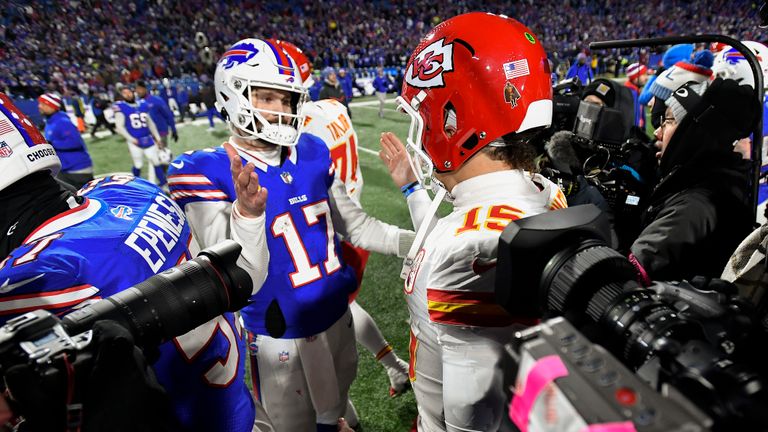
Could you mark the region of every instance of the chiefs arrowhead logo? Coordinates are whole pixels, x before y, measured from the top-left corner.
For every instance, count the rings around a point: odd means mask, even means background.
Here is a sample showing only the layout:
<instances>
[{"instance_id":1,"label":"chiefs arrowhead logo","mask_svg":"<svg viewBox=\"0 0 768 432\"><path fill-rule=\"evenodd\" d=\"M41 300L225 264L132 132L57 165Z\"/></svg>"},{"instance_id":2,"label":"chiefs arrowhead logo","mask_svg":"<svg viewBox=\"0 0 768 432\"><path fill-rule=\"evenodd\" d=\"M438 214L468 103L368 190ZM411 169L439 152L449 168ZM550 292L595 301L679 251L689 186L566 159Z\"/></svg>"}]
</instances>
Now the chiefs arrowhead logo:
<instances>
[{"instance_id":1,"label":"chiefs arrowhead logo","mask_svg":"<svg viewBox=\"0 0 768 432\"><path fill-rule=\"evenodd\" d=\"M453 44L444 45L445 39L441 39L431 44L425 48L417 55L413 59L406 70L405 79L409 85L420 88L425 88L442 87L445 85L443 77L443 72L449 72L453 70Z\"/></svg>"}]
</instances>

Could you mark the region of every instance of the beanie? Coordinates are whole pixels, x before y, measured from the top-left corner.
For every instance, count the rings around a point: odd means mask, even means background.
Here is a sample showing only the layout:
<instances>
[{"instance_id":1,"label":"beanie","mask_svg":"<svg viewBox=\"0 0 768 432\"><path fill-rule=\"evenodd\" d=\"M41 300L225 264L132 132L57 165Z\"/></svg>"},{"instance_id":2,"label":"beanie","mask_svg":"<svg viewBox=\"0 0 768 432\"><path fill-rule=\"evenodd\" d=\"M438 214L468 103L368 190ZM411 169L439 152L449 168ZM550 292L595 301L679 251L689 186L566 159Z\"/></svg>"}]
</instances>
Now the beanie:
<instances>
[{"instance_id":1,"label":"beanie","mask_svg":"<svg viewBox=\"0 0 768 432\"><path fill-rule=\"evenodd\" d=\"M60 97L53 93L46 93L38 97L38 102L46 105L57 110L61 109L62 105L62 101Z\"/></svg>"},{"instance_id":2,"label":"beanie","mask_svg":"<svg viewBox=\"0 0 768 432\"><path fill-rule=\"evenodd\" d=\"M709 81L704 81L699 83L693 82L689 82L677 89L665 102L666 106L672 111L673 116L679 125L688 112L689 112L700 103L702 99L701 95L704 93L708 86Z\"/></svg>"},{"instance_id":3,"label":"beanie","mask_svg":"<svg viewBox=\"0 0 768 432\"><path fill-rule=\"evenodd\" d=\"M648 69L645 65L638 63L633 63L626 68L626 74L628 79L633 80L646 73L647 73Z\"/></svg>"},{"instance_id":4,"label":"beanie","mask_svg":"<svg viewBox=\"0 0 768 432\"><path fill-rule=\"evenodd\" d=\"M680 61L673 66L662 73L652 84L649 91L653 95L659 100L664 101L679 87L690 81L701 82L708 80L712 75L712 69L697 65L684 61Z\"/></svg>"},{"instance_id":5,"label":"beanie","mask_svg":"<svg viewBox=\"0 0 768 432\"><path fill-rule=\"evenodd\" d=\"M666 51L662 58L662 64L664 68L668 68L680 61L690 61L693 53L693 44L680 44L673 46Z\"/></svg>"}]
</instances>

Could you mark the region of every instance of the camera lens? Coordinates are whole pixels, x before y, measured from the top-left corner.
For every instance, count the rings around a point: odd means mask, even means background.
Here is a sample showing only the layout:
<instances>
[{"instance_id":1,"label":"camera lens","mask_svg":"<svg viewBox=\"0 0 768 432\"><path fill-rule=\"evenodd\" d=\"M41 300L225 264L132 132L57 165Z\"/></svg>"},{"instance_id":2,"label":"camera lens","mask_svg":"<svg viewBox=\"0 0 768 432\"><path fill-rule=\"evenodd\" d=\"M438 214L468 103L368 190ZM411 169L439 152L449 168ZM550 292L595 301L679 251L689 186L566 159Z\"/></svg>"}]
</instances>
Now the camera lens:
<instances>
[{"instance_id":1,"label":"camera lens","mask_svg":"<svg viewBox=\"0 0 768 432\"><path fill-rule=\"evenodd\" d=\"M127 326L140 343L160 343L185 333L224 312L238 310L245 306L252 291L252 282L250 276L235 264L242 248L233 241L226 241L202 251L197 258L165 271L119 293L69 314L62 319L62 324L70 334L77 334L90 329L95 321L103 319L117 320Z\"/></svg>"}]
</instances>

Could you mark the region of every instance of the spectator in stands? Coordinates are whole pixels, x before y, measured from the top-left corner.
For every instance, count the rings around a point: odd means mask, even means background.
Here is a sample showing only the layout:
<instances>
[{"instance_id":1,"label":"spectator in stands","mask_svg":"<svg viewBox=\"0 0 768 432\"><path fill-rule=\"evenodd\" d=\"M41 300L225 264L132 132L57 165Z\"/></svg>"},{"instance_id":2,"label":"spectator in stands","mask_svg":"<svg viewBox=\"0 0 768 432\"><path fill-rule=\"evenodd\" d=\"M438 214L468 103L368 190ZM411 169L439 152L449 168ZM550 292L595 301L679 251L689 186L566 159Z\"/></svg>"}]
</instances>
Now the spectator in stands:
<instances>
[{"instance_id":1,"label":"spectator in stands","mask_svg":"<svg viewBox=\"0 0 768 432\"><path fill-rule=\"evenodd\" d=\"M323 87L323 81L321 77L321 72L318 70L314 70L312 76L309 78L314 81L310 84L309 91L310 100L315 101L320 100L319 96L320 92Z\"/></svg>"},{"instance_id":2,"label":"spectator in stands","mask_svg":"<svg viewBox=\"0 0 768 432\"><path fill-rule=\"evenodd\" d=\"M159 148L167 148L169 145L168 135L170 130L174 142L178 142L178 135L173 114L168 105L161 97L148 93L147 85L144 81L140 80L135 85L136 94L139 100L143 100L147 106L148 112L158 131L162 144Z\"/></svg>"},{"instance_id":3,"label":"spectator in stands","mask_svg":"<svg viewBox=\"0 0 768 432\"><path fill-rule=\"evenodd\" d=\"M45 138L54 148L61 162L61 168L56 177L60 180L71 185L79 190L84 184L93 179L93 171L92 162L87 150L85 143L79 132L67 114L62 109L63 105L60 97L53 93L45 93L38 98L38 107L40 112L45 118L46 125L44 131Z\"/></svg>"},{"instance_id":4,"label":"spectator in stands","mask_svg":"<svg viewBox=\"0 0 768 432\"><path fill-rule=\"evenodd\" d=\"M373 86L375 90L377 97L379 101L379 117L384 119L384 104L386 100L386 94L390 91L392 87L392 83L388 77L384 73L383 67L377 67L377 75L373 82Z\"/></svg>"},{"instance_id":5,"label":"spectator in stands","mask_svg":"<svg viewBox=\"0 0 768 432\"><path fill-rule=\"evenodd\" d=\"M594 71L587 61L587 55L581 51L576 57L576 62L571 66L566 75L566 80L574 77L578 77L581 83L586 85L590 83L594 78Z\"/></svg>"},{"instance_id":6,"label":"spectator in stands","mask_svg":"<svg viewBox=\"0 0 768 432\"><path fill-rule=\"evenodd\" d=\"M338 80L335 70L331 67L327 67L322 71L323 81L323 86L319 93L319 100L328 99L333 99L338 101L344 103L346 96Z\"/></svg>"}]
</instances>

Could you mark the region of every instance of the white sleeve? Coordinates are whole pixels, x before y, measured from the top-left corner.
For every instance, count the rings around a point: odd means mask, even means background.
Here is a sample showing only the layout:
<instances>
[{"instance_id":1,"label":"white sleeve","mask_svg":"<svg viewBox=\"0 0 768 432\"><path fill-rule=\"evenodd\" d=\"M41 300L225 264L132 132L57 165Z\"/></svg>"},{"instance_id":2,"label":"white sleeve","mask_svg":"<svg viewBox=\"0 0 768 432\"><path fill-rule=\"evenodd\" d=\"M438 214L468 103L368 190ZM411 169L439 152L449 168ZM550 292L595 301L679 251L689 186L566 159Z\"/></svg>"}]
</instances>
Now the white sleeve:
<instances>
[{"instance_id":1,"label":"white sleeve","mask_svg":"<svg viewBox=\"0 0 768 432\"><path fill-rule=\"evenodd\" d=\"M428 193L425 189L420 189L412 193L407 199L406 199L410 213L414 229L414 230L418 231L421 224L427 215L431 200Z\"/></svg>"},{"instance_id":2,"label":"white sleeve","mask_svg":"<svg viewBox=\"0 0 768 432\"><path fill-rule=\"evenodd\" d=\"M269 258L264 230L265 224L265 215L258 218L246 218L238 213L236 207L233 212L233 204L226 201L218 201L214 202L196 202L188 203L184 209L193 234L201 248L206 248L226 239L230 238L238 242L242 248L241 255L237 262L239 266L248 272L253 281L254 294L260 289L266 277Z\"/></svg>"},{"instance_id":3,"label":"white sleeve","mask_svg":"<svg viewBox=\"0 0 768 432\"><path fill-rule=\"evenodd\" d=\"M122 136L129 142L133 142L134 139L127 130L125 126L126 116L120 111L116 111L114 114L114 119L116 131Z\"/></svg>"},{"instance_id":4,"label":"white sleeve","mask_svg":"<svg viewBox=\"0 0 768 432\"><path fill-rule=\"evenodd\" d=\"M361 208L357 206L347 194L344 184L336 178L329 192L332 211L332 220L337 232L346 238L354 245L375 252L402 257L406 255L415 235L413 231L404 230L392 225L383 222L369 215Z\"/></svg>"}]
</instances>

